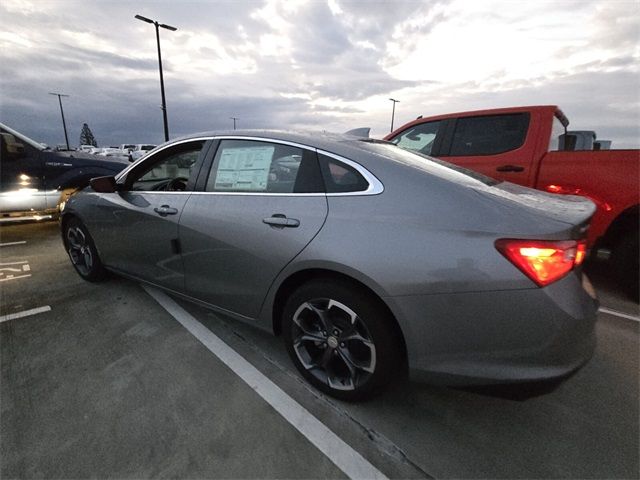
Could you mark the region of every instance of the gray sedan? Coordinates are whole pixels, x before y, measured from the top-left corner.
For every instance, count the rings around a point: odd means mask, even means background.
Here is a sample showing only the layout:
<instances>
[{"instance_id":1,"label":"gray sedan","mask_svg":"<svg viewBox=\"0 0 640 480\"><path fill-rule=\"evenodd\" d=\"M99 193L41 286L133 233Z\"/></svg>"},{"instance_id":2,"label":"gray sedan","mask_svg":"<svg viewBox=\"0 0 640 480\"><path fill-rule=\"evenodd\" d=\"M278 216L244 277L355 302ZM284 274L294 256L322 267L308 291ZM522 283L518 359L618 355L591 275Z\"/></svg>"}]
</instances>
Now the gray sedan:
<instances>
[{"instance_id":1,"label":"gray sedan","mask_svg":"<svg viewBox=\"0 0 640 480\"><path fill-rule=\"evenodd\" d=\"M238 131L195 135L168 142L115 176L92 179L91 186L68 200L61 219L63 241L76 271L88 281L98 281L109 271L144 281L223 314L281 335L292 360L303 376L318 389L343 400L357 400L370 396L407 371L413 379L459 385L533 381L564 377L588 361L594 349L595 295L580 266L585 254L585 234L595 206L582 197L560 197L492 180L454 166L400 149L386 142L342 135Z\"/></svg>"}]
</instances>

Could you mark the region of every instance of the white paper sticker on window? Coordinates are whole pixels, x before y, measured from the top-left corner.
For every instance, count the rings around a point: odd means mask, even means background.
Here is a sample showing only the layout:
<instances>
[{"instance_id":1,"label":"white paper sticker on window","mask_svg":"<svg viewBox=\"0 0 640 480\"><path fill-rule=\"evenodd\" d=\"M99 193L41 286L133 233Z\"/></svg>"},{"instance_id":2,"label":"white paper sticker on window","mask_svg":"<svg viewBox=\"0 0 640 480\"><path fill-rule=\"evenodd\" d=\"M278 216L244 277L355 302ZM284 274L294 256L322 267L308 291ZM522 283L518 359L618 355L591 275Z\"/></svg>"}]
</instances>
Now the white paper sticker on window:
<instances>
[{"instance_id":1,"label":"white paper sticker on window","mask_svg":"<svg viewBox=\"0 0 640 480\"><path fill-rule=\"evenodd\" d=\"M263 191L266 190L272 158L275 148L272 146L263 146L261 147L227 148L223 150L219 160L215 184L215 190Z\"/></svg>"}]
</instances>

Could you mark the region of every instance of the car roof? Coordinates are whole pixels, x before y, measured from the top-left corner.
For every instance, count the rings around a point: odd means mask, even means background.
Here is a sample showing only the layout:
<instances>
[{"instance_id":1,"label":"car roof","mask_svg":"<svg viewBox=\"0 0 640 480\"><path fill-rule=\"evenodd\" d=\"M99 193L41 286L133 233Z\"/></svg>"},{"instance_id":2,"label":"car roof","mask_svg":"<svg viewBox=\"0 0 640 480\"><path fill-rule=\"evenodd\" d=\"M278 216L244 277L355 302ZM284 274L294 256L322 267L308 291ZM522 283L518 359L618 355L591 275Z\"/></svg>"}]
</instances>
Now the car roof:
<instances>
[{"instance_id":1,"label":"car roof","mask_svg":"<svg viewBox=\"0 0 640 480\"><path fill-rule=\"evenodd\" d=\"M273 130L225 130L223 131L213 131L201 132L192 134L171 140L167 145L191 139L214 137L245 137L250 138L281 141L294 143L338 154L346 155L348 151L353 153L353 148L357 148L364 142L379 142L388 143L380 140L352 135L328 132L311 132L295 131Z\"/></svg>"}]
</instances>

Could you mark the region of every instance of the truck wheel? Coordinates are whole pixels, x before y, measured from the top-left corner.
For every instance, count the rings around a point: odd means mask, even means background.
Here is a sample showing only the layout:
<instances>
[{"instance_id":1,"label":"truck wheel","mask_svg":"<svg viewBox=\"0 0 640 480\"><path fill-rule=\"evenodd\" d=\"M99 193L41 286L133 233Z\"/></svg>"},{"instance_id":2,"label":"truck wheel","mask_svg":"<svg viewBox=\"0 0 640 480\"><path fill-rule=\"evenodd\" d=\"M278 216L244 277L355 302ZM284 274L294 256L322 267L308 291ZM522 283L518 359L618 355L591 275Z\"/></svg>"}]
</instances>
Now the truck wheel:
<instances>
[{"instance_id":1,"label":"truck wheel","mask_svg":"<svg viewBox=\"0 0 640 480\"><path fill-rule=\"evenodd\" d=\"M283 336L288 353L294 364L306 380L318 389L338 399L350 401L364 400L376 394L394 378L401 377L401 361L402 347L392 319L378 300L356 285L331 279L319 279L304 284L289 297L283 312Z\"/></svg>"},{"instance_id":2,"label":"truck wheel","mask_svg":"<svg viewBox=\"0 0 640 480\"><path fill-rule=\"evenodd\" d=\"M639 253L640 247L638 231L633 231L625 234L614 246L611 259L617 280L620 286L634 301L638 302L640 295L640 260Z\"/></svg>"},{"instance_id":3,"label":"truck wheel","mask_svg":"<svg viewBox=\"0 0 640 480\"><path fill-rule=\"evenodd\" d=\"M65 247L75 269L80 276L87 281L96 282L103 280L106 276L106 271L103 266L92 238L86 228L78 218L72 218L66 223L63 236Z\"/></svg>"}]
</instances>

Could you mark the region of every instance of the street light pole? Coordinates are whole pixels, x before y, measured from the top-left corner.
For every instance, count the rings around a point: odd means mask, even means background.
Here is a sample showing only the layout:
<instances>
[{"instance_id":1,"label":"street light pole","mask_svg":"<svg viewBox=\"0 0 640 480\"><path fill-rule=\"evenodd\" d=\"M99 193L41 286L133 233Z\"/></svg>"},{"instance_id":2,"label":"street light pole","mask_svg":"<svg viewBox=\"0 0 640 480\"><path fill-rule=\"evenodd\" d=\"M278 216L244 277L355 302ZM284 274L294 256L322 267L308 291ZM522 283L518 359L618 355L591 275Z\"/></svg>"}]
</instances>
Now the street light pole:
<instances>
[{"instance_id":1,"label":"street light pole","mask_svg":"<svg viewBox=\"0 0 640 480\"><path fill-rule=\"evenodd\" d=\"M239 119L236 117L228 117L233 120L233 130L236 130L236 121Z\"/></svg>"},{"instance_id":2,"label":"street light pole","mask_svg":"<svg viewBox=\"0 0 640 480\"><path fill-rule=\"evenodd\" d=\"M391 121L391 127L390 132L393 132L394 119L395 113L395 105L400 101L392 98L388 98L393 102L392 116Z\"/></svg>"},{"instance_id":3,"label":"street light pole","mask_svg":"<svg viewBox=\"0 0 640 480\"><path fill-rule=\"evenodd\" d=\"M161 107L163 114L164 133L165 141L169 140L168 120L163 76L163 72L161 52L160 43L159 28L164 28L171 31L176 31L178 28L164 24L160 24L156 21L139 15L135 15L135 18L144 22L153 24L155 27L156 34L160 81L162 103Z\"/></svg>"},{"instance_id":4,"label":"street light pole","mask_svg":"<svg viewBox=\"0 0 640 480\"><path fill-rule=\"evenodd\" d=\"M54 95L58 97L61 113L65 137L66 145L67 150L70 150L65 119L61 99L61 97L67 97L70 95L67 95L59 93L55 93L49 92L49 94Z\"/></svg>"}]
</instances>

